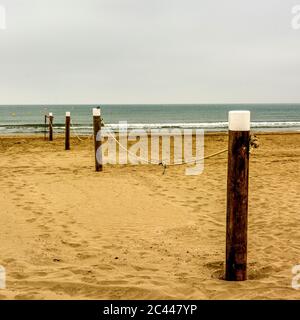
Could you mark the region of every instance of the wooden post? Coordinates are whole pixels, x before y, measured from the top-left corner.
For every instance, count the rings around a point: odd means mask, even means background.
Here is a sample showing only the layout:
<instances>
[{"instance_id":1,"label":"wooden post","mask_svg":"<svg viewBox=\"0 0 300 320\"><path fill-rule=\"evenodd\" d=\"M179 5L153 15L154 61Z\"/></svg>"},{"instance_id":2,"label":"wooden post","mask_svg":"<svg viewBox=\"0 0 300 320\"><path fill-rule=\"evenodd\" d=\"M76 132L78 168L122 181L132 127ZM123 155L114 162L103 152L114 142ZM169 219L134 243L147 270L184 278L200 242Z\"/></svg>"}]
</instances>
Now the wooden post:
<instances>
[{"instance_id":1,"label":"wooden post","mask_svg":"<svg viewBox=\"0 0 300 320\"><path fill-rule=\"evenodd\" d=\"M70 120L71 122L70 114L71 116L70 112L66 112L65 129L65 150L70 150Z\"/></svg>"},{"instance_id":2,"label":"wooden post","mask_svg":"<svg viewBox=\"0 0 300 320\"><path fill-rule=\"evenodd\" d=\"M93 108L93 124L94 136L95 156L95 168L96 172L103 171L102 160L101 155L98 150L101 145L101 112L100 108ZM97 154L97 150L98 152L98 157Z\"/></svg>"},{"instance_id":3,"label":"wooden post","mask_svg":"<svg viewBox=\"0 0 300 320\"><path fill-rule=\"evenodd\" d=\"M44 118L44 140L46 140L47 128L47 115L45 115Z\"/></svg>"},{"instance_id":4,"label":"wooden post","mask_svg":"<svg viewBox=\"0 0 300 320\"><path fill-rule=\"evenodd\" d=\"M229 111L229 132L228 155L228 168L227 191L227 205L226 238L226 264L225 279L229 281L243 281L247 279L247 236L248 214L248 186L249 164L249 150L250 128L250 111Z\"/></svg>"},{"instance_id":5,"label":"wooden post","mask_svg":"<svg viewBox=\"0 0 300 320\"><path fill-rule=\"evenodd\" d=\"M49 141L53 141L53 114L51 113L49 113Z\"/></svg>"}]
</instances>

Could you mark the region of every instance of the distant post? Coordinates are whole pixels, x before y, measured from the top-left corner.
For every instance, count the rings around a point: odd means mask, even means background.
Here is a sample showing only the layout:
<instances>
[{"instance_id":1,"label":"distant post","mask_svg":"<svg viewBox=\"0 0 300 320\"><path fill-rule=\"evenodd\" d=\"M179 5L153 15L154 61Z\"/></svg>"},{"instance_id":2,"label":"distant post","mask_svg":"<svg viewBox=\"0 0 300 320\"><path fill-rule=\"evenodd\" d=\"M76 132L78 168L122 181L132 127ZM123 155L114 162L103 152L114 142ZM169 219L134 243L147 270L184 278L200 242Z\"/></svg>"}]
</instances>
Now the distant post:
<instances>
[{"instance_id":1,"label":"distant post","mask_svg":"<svg viewBox=\"0 0 300 320\"><path fill-rule=\"evenodd\" d=\"M53 114L51 113L49 113L49 141L53 141Z\"/></svg>"},{"instance_id":2,"label":"distant post","mask_svg":"<svg viewBox=\"0 0 300 320\"><path fill-rule=\"evenodd\" d=\"M227 204L226 239L226 264L225 279L229 281L243 281L247 279L247 239L248 217L248 188L249 166L249 151L250 129L250 111L229 111L229 131L228 154L228 167L227 190Z\"/></svg>"},{"instance_id":3,"label":"distant post","mask_svg":"<svg viewBox=\"0 0 300 320\"><path fill-rule=\"evenodd\" d=\"M93 108L93 126L94 136L95 156L95 168L96 172L102 171L103 169L102 163L99 162L97 158L97 151L98 149L101 145L101 112L100 108Z\"/></svg>"},{"instance_id":4,"label":"distant post","mask_svg":"<svg viewBox=\"0 0 300 320\"><path fill-rule=\"evenodd\" d=\"M48 117L45 113L44 120L44 140L46 140L47 128L47 117Z\"/></svg>"},{"instance_id":5,"label":"distant post","mask_svg":"<svg viewBox=\"0 0 300 320\"><path fill-rule=\"evenodd\" d=\"M71 116L70 112L66 112L65 130L65 150L70 150L70 124Z\"/></svg>"}]
</instances>

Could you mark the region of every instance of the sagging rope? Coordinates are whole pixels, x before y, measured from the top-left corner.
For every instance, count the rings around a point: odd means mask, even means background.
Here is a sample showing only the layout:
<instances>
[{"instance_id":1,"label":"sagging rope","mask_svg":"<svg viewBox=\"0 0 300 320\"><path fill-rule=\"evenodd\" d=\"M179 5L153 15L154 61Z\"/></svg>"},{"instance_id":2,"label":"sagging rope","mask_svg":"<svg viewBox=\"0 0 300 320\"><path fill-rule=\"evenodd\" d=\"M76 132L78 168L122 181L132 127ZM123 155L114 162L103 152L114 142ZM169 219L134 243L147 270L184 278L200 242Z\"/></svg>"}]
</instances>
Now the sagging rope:
<instances>
[{"instance_id":1,"label":"sagging rope","mask_svg":"<svg viewBox=\"0 0 300 320\"><path fill-rule=\"evenodd\" d=\"M136 154L133 153L121 144L115 137L115 136L110 133L110 129L109 131L106 131L111 138L113 138L113 139L119 146L120 147L129 154L138 159L142 162L145 162L149 164L159 164L157 165L163 164L159 161L155 160L153 160L157 162L155 163L150 160L149 162L149 160L136 155Z\"/></svg>"},{"instance_id":2,"label":"sagging rope","mask_svg":"<svg viewBox=\"0 0 300 320\"><path fill-rule=\"evenodd\" d=\"M206 159L219 155L228 151L228 149L224 149L215 153L196 159L191 160L182 162L182 160L178 160L181 161L176 163L176 161L175 160L173 164L167 164L166 162L157 160L149 160L136 155L129 150L120 143L110 131L111 130L106 131L111 138L125 151L140 161L145 163L152 164L162 165L164 170L163 173L164 175L167 168L167 166L176 166L190 164L196 164ZM102 122L104 123L103 119Z\"/></svg>"},{"instance_id":3,"label":"sagging rope","mask_svg":"<svg viewBox=\"0 0 300 320\"><path fill-rule=\"evenodd\" d=\"M47 129L47 119L50 119L50 116L49 115L45 115L45 129ZM51 122L49 120L48 122L49 126L53 129L54 128Z\"/></svg>"},{"instance_id":4,"label":"sagging rope","mask_svg":"<svg viewBox=\"0 0 300 320\"><path fill-rule=\"evenodd\" d=\"M215 153L196 159L195 159L188 161L183 161L185 162L180 161L180 163L176 162L168 164L166 163L167 162L154 160L155 162L152 160L145 159L133 153L121 144L120 143L110 132L108 132L109 136L111 136L121 148L134 157L139 160L143 162L145 162L149 164L153 164L162 165L163 169L164 169L163 174L165 174L165 172L168 166L177 166L189 164L196 164L204 160L218 155L228 151L228 149L225 149Z\"/></svg>"},{"instance_id":5,"label":"sagging rope","mask_svg":"<svg viewBox=\"0 0 300 320\"><path fill-rule=\"evenodd\" d=\"M110 129L107 131L106 131L111 138L113 138L113 139L119 146L120 147L129 154L138 159L142 162L144 162L150 164L162 165L165 168L166 165L162 162L164 161L154 160L149 160L136 155L136 154L133 153L125 147L117 140L113 134L111 134ZM105 123L102 117L101 119L101 126L105 127Z\"/></svg>"},{"instance_id":6,"label":"sagging rope","mask_svg":"<svg viewBox=\"0 0 300 320\"><path fill-rule=\"evenodd\" d=\"M85 140L92 139L90 138L94 135L92 134L87 137L87 139L82 139L78 134L76 130L72 120L70 120L70 126L72 130L75 135L75 136L79 141L83 141ZM44 137L46 140L47 126L47 119L51 118L47 115L45 115L45 126ZM55 128L54 127L53 125L50 121L48 122L51 129Z\"/></svg>"},{"instance_id":7,"label":"sagging rope","mask_svg":"<svg viewBox=\"0 0 300 320\"><path fill-rule=\"evenodd\" d=\"M120 143L110 131L109 129L108 131L108 135L126 152L142 162L148 163L149 164L153 164L162 165L164 169L163 174L165 173L167 166L176 166L190 164L196 164L202 161L216 156L222 154L229 151L227 150L229 149L224 149L220 151L214 153L200 158L182 162L182 160L181 159L179 163L174 162L173 164L168 164L163 161L155 160L149 160L136 155L129 150ZM255 149L259 147L259 142L257 136L253 135L250 136L249 145L249 153L251 153L253 149ZM105 127L105 124L103 118L101 118L101 125Z\"/></svg>"},{"instance_id":8,"label":"sagging rope","mask_svg":"<svg viewBox=\"0 0 300 320\"><path fill-rule=\"evenodd\" d=\"M129 150L120 143L110 131L110 129L106 131L108 134L119 146L121 148L128 154L129 154L137 159L143 163L153 164L160 165L162 166L164 170L163 173L164 175L167 168L167 166L177 166L189 164L196 164L200 162L209 158L211 158L224 153L228 151L228 149L224 149L220 151L214 153L200 158L182 162L182 159L176 162L175 160L173 164L170 163L168 164L162 160L163 161L157 160L152 160L154 159L149 160L137 155ZM258 139L255 135L251 135L250 137L249 144L250 148L249 153L251 153L253 149L255 149L259 147L259 143ZM70 121L71 127L76 137L79 141L84 141L77 133L77 132L73 124L72 120ZM101 119L101 127L105 127L105 123L102 117ZM46 119L50 117L46 115L45 116L45 126L46 124ZM52 122L48 122L52 129L53 127ZM90 139L93 135L92 133L87 139Z\"/></svg>"},{"instance_id":9,"label":"sagging rope","mask_svg":"<svg viewBox=\"0 0 300 320\"><path fill-rule=\"evenodd\" d=\"M83 141L85 140L81 139L79 135L78 135L76 130L75 129L74 124L73 126L73 122L71 119L70 122L71 128L76 137L79 141Z\"/></svg>"}]
</instances>

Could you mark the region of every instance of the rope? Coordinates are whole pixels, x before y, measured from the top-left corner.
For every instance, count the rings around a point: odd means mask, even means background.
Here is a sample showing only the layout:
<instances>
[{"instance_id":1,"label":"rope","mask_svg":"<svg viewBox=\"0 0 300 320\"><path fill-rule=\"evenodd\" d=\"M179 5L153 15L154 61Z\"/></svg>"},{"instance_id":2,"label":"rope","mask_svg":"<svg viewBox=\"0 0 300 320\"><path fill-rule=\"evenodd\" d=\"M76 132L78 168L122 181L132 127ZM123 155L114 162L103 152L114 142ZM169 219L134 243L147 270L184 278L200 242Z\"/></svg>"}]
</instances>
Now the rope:
<instances>
[{"instance_id":1,"label":"rope","mask_svg":"<svg viewBox=\"0 0 300 320\"><path fill-rule=\"evenodd\" d=\"M76 130L73 124L72 119L70 122L71 128L73 131L76 137L79 141L84 141L85 139L80 138L80 136L78 135ZM47 123L47 119L49 119L49 116L47 115L45 115L45 127L44 136L45 138L48 126L46 125ZM54 128L53 124L49 121L48 120L49 127L53 129ZM88 136L86 140L91 138L94 135L92 134Z\"/></svg>"},{"instance_id":2,"label":"rope","mask_svg":"<svg viewBox=\"0 0 300 320\"><path fill-rule=\"evenodd\" d=\"M207 156L201 157L203 158L195 159L190 161L186 161L185 164L194 163L196 163L203 160L213 157L226 152L228 151L228 149L224 149L220 151L209 155ZM176 165L178 164L173 164Z\"/></svg>"},{"instance_id":3,"label":"rope","mask_svg":"<svg viewBox=\"0 0 300 320\"><path fill-rule=\"evenodd\" d=\"M82 141L90 139L93 135L93 134L90 135L86 138L88 139L84 139L80 138L80 136L78 135L76 130L73 124L72 120L70 121L71 127L71 128L73 131L76 137L79 141Z\"/></svg>"},{"instance_id":4,"label":"rope","mask_svg":"<svg viewBox=\"0 0 300 320\"><path fill-rule=\"evenodd\" d=\"M149 164L162 164L161 162L157 161L157 163L154 163L150 161L152 160L145 159L133 153L121 144L115 137L115 136L110 133L110 129L109 131L107 131L110 137L112 137L121 148L129 154L138 159Z\"/></svg>"},{"instance_id":5,"label":"rope","mask_svg":"<svg viewBox=\"0 0 300 320\"><path fill-rule=\"evenodd\" d=\"M224 153L228 151L228 149L224 149L220 151L214 153L200 158L182 162L182 160L174 161L174 163L172 164L167 164L163 161L155 160L150 160L143 158L140 156L138 156L129 150L120 143L111 132L110 129L106 130L108 134L119 146L121 148L128 154L129 154L134 157L140 161L145 163L152 164L162 165L164 169L163 174L165 174L165 169L166 171L167 166L177 166L189 164L196 164L206 159L211 158ZM252 149L260 147L259 146L258 138L254 134L254 136L251 135L249 143L250 145L250 154L252 150ZM79 141L84 141L77 133L72 121L71 119L70 124L71 124L71 128L73 131L76 137ZM102 117L101 119L101 126L105 127L105 123ZM45 116L45 129L46 127L46 119L49 118L46 114ZM53 125L49 120L49 124L52 129ZM87 139L90 139L93 135L92 133Z\"/></svg>"},{"instance_id":6,"label":"rope","mask_svg":"<svg viewBox=\"0 0 300 320\"><path fill-rule=\"evenodd\" d=\"M150 161L139 156L133 153L121 144L110 131L109 129L108 131L107 131L110 137L112 137L115 142L124 150L129 154L143 162L145 162L151 164L155 164L162 165L164 169L163 173L164 175L167 167L167 164L162 161L153 160L157 162L156 163L150 160ZM168 166L176 166L189 164L193 163L196 164L201 161L211 158L229 151L227 150L229 149L223 149L223 150L216 152L200 158L182 162L178 163L174 162L173 164L168 164ZM259 146L258 138L254 134L254 136L251 135L249 143L250 143L250 154L252 150L252 149L260 147ZM102 118L101 120L104 126L105 124Z\"/></svg>"},{"instance_id":7,"label":"rope","mask_svg":"<svg viewBox=\"0 0 300 320\"><path fill-rule=\"evenodd\" d=\"M153 160L157 162L155 163L154 164L151 160L145 159L133 153L125 147L122 145L120 143L115 137L115 136L111 134L110 129L107 130L109 131L107 131L110 137L112 137L119 146L125 151L129 154L138 159L149 164L152 164L163 165L163 162L161 162L158 160ZM103 118L101 118L101 126L104 126L105 128L105 123Z\"/></svg>"},{"instance_id":8,"label":"rope","mask_svg":"<svg viewBox=\"0 0 300 320\"><path fill-rule=\"evenodd\" d=\"M76 131L74 126L72 120L70 120L71 129L72 129L76 137L79 141L83 141L83 139L81 139L79 135L77 133L77 131Z\"/></svg>"},{"instance_id":9,"label":"rope","mask_svg":"<svg viewBox=\"0 0 300 320\"><path fill-rule=\"evenodd\" d=\"M110 137L112 137L115 142L125 151L129 154L143 162L145 162L149 164L155 164L162 165L164 168L164 173L167 166L175 166L188 164L193 163L197 163L205 159L207 159L218 155L224 153L228 151L228 149L225 149L220 151L198 159L195 159L188 161L178 163L174 162L173 164L168 164L168 165L162 161L161 162L156 160L153 160L157 162L155 163L150 160L140 157L133 153L121 144L120 143L115 137L115 136L110 133L110 129L109 131L107 131Z\"/></svg>"}]
</instances>

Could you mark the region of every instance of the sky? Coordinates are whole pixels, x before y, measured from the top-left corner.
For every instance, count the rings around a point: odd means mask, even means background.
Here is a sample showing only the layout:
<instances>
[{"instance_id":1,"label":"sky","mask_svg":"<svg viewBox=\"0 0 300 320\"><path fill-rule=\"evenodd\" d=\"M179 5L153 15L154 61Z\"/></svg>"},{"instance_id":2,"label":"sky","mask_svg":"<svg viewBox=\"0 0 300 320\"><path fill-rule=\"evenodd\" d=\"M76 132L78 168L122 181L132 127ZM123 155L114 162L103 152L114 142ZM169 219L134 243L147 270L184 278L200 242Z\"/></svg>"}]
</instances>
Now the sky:
<instances>
[{"instance_id":1,"label":"sky","mask_svg":"<svg viewBox=\"0 0 300 320\"><path fill-rule=\"evenodd\" d=\"M291 10L300 0L255 0L249 1L231 0L28 0L0 0L0 8L4 8L6 28L0 30L0 104L96 104L173 103L300 103L300 29L294 30L291 23L293 16Z\"/></svg>"}]
</instances>

